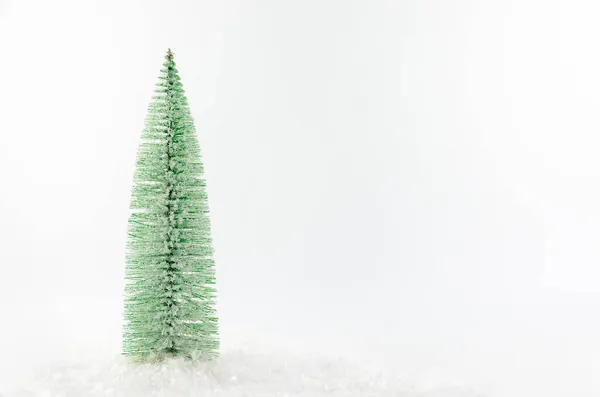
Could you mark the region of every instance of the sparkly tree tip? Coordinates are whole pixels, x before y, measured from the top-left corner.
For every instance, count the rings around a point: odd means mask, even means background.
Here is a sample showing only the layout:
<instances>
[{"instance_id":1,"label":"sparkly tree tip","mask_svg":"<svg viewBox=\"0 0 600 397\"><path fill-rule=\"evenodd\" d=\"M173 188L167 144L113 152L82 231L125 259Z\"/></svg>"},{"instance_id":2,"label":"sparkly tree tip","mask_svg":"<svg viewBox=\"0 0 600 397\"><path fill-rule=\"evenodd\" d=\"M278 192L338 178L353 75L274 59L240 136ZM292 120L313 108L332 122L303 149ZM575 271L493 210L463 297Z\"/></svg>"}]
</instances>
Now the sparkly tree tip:
<instances>
[{"instance_id":1,"label":"sparkly tree tip","mask_svg":"<svg viewBox=\"0 0 600 397\"><path fill-rule=\"evenodd\" d=\"M168 48L167 53L167 57L169 60L173 60L174 56L174 55L170 48Z\"/></svg>"}]
</instances>

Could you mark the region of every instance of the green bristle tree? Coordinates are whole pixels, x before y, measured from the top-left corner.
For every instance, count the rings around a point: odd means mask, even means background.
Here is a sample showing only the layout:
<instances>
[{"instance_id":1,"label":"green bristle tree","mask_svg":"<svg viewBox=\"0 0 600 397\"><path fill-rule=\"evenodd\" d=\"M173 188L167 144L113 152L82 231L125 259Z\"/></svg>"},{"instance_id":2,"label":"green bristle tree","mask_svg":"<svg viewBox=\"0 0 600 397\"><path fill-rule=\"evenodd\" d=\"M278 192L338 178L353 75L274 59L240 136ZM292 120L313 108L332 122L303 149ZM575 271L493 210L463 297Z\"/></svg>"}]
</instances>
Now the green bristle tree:
<instances>
[{"instance_id":1,"label":"green bristle tree","mask_svg":"<svg viewBox=\"0 0 600 397\"><path fill-rule=\"evenodd\" d=\"M124 311L123 354L137 361L156 361L169 357L182 357L197 360L210 360L216 358L219 352L218 321L215 306L215 274L207 192L199 146L193 121L172 53L169 48L149 109L137 158L132 193L128 235Z\"/></svg>"}]
</instances>

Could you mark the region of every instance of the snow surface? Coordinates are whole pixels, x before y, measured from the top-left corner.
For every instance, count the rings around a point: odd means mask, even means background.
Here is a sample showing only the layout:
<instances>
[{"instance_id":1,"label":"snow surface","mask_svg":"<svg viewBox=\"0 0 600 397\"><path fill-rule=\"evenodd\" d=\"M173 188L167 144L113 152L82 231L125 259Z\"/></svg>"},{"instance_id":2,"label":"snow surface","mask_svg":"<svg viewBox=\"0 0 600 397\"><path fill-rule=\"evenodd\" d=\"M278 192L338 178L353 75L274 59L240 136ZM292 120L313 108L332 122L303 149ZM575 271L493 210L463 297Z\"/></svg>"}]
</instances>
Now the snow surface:
<instances>
[{"instance_id":1,"label":"snow surface","mask_svg":"<svg viewBox=\"0 0 600 397\"><path fill-rule=\"evenodd\" d=\"M483 396L475 392L455 387L430 389L407 383L399 377L368 366L361 366L343 358L292 353L273 346L269 349L260 349L254 346L225 351L217 361L210 363L192 363L182 360L171 360L157 365L147 364L139 365L131 364L117 354L96 352L60 361L41 369L24 385L1 396L6 397L93 397L101 396L130 397L162 396L167 397L239 397L243 396L278 397L289 396L308 397L330 396L395 397L470 397Z\"/></svg>"}]
</instances>

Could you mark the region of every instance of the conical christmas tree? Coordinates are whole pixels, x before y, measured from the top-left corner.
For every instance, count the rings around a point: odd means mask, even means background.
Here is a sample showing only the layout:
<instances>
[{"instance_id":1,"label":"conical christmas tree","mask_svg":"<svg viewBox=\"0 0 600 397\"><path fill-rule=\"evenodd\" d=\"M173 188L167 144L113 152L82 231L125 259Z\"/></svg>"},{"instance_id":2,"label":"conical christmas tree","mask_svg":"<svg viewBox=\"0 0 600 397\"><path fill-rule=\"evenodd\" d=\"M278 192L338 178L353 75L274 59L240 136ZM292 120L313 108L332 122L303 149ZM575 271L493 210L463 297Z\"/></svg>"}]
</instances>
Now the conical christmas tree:
<instances>
[{"instance_id":1,"label":"conical christmas tree","mask_svg":"<svg viewBox=\"0 0 600 397\"><path fill-rule=\"evenodd\" d=\"M148 113L137 158L131 202L132 212L129 219L124 310L123 354L137 360L152 361L170 357L183 357L192 359L209 360L219 356L218 324L215 307L215 275L211 232L203 165L201 161L200 150L193 121L171 50L167 54Z\"/></svg>"}]
</instances>

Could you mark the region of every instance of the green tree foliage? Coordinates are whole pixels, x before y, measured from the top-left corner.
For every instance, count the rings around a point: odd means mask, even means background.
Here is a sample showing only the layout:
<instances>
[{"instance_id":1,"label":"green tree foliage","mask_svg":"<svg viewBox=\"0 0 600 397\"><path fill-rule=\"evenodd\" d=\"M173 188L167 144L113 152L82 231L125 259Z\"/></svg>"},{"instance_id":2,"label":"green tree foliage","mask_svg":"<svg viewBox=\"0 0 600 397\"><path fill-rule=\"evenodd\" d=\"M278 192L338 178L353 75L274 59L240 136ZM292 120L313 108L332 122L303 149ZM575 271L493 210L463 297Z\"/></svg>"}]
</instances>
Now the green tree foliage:
<instances>
[{"instance_id":1,"label":"green tree foliage","mask_svg":"<svg viewBox=\"0 0 600 397\"><path fill-rule=\"evenodd\" d=\"M193 121L171 50L167 54L149 109L137 158L132 193L128 235L124 311L123 354L136 360L145 361L160 360L167 357L182 357L201 360L211 360L219 355L218 321L215 308L215 274L207 192L199 146Z\"/></svg>"}]
</instances>

